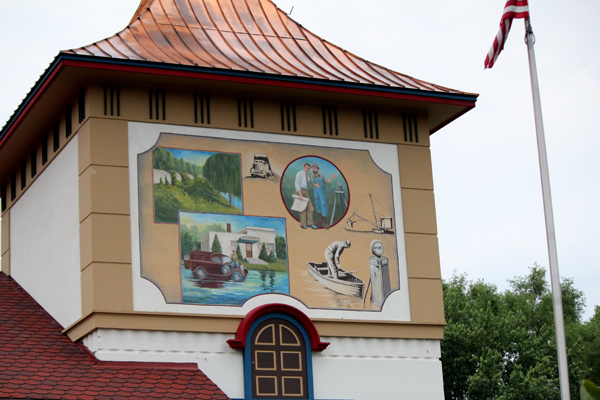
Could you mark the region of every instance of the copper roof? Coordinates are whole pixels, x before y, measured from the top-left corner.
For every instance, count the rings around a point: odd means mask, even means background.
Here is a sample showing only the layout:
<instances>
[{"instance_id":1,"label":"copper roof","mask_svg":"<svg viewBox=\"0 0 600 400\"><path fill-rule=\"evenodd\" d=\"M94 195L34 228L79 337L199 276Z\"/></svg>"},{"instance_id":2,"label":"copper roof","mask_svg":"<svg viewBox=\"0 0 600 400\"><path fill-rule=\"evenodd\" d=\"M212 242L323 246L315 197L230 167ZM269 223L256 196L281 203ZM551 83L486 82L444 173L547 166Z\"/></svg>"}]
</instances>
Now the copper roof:
<instances>
[{"instance_id":1,"label":"copper roof","mask_svg":"<svg viewBox=\"0 0 600 400\"><path fill-rule=\"evenodd\" d=\"M0 272L0 348L0 398L81 399L90 400L99 399L119 399L128 400L153 398L186 399L229 399L204 373L197 369L197 364L100 362L78 344L73 342L61 332L61 327L11 278Z\"/></svg>"},{"instance_id":2,"label":"copper roof","mask_svg":"<svg viewBox=\"0 0 600 400\"><path fill-rule=\"evenodd\" d=\"M141 0L140 4L128 26L114 36L77 49L64 51L63 53L127 60L143 61L250 72L397 88L413 89L439 93L458 94L464 93L410 77L365 60L322 39L293 20L270 0Z\"/></svg>"}]
</instances>

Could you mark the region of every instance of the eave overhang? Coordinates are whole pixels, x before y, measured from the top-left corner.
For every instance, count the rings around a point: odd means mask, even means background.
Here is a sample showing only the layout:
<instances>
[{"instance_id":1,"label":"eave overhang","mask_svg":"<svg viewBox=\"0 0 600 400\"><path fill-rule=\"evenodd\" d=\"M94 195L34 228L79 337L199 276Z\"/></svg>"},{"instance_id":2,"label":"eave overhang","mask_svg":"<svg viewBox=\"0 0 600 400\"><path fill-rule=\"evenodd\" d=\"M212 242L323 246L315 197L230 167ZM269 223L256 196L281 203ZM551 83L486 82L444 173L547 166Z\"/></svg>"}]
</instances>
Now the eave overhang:
<instances>
[{"instance_id":1,"label":"eave overhang","mask_svg":"<svg viewBox=\"0 0 600 400\"><path fill-rule=\"evenodd\" d=\"M325 101L334 99L348 103L358 103L428 113L431 135L474 107L478 94L448 93L319 79L214 68L169 64L165 63L108 58L60 53L43 74L5 125L0 132L0 159L5 161L0 166L0 180L7 175L24 152L28 151L34 139L47 130L69 101L73 101L81 89L91 82L117 82L170 87L189 87L191 80L202 81L201 85L225 85L230 90L286 98L300 98ZM34 114L36 118L27 118Z\"/></svg>"}]
</instances>

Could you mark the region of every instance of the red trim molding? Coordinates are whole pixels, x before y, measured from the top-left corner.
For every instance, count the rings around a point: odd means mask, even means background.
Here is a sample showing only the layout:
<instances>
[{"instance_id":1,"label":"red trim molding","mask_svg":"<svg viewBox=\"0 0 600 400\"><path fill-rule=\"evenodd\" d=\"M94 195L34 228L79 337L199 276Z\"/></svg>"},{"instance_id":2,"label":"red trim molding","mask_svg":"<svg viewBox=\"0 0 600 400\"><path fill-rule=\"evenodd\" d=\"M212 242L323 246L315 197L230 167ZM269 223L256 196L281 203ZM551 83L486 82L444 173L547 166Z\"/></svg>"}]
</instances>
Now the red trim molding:
<instances>
[{"instance_id":1,"label":"red trim molding","mask_svg":"<svg viewBox=\"0 0 600 400\"><path fill-rule=\"evenodd\" d=\"M432 103L438 103L458 106L475 107L475 102L470 100L449 99L444 97L426 96L417 94L397 93L373 90L354 88L347 88L335 86L320 85L307 82L295 82L272 80L256 77L251 77L228 75L222 75L197 71L184 71L175 69L158 68L147 66L101 63L84 60L77 60L67 59L60 62L65 66L101 70L106 70L144 74L211 80L279 87L330 92L397 99L409 100ZM446 93L438 93L442 95Z\"/></svg>"},{"instance_id":2,"label":"red trim molding","mask_svg":"<svg viewBox=\"0 0 600 400\"><path fill-rule=\"evenodd\" d=\"M270 304L255 308L247 314L238 327L235 339L230 339L227 342L231 348L242 350L246 348L246 338L248 331L254 322L259 318L267 314L274 313L281 313L289 316L297 320L304 328L309 336L312 347L312 351L322 351L326 349L330 343L326 342L321 342L319 333L311 320L301 311L293 307L283 304Z\"/></svg>"},{"instance_id":3,"label":"red trim molding","mask_svg":"<svg viewBox=\"0 0 600 400\"><path fill-rule=\"evenodd\" d=\"M63 63L59 63L59 64L50 74L29 100L25 107L19 113L9 129L0 141L0 151L5 144L12 135L13 132L18 126L37 102L47 89L53 82L64 66Z\"/></svg>"}]
</instances>

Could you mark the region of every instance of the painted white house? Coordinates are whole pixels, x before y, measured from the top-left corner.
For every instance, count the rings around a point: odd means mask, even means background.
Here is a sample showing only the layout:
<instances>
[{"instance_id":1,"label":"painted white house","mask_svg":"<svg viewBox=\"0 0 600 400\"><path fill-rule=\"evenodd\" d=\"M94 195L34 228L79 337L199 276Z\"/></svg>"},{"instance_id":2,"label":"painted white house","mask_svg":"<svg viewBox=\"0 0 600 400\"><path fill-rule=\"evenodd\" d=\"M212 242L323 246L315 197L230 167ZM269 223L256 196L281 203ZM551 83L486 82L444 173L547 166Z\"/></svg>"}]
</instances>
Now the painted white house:
<instances>
[{"instance_id":1,"label":"painted white house","mask_svg":"<svg viewBox=\"0 0 600 400\"><path fill-rule=\"evenodd\" d=\"M201 250L206 251L210 251L215 238L218 237L220 242L223 254L229 255L239 246L241 252L244 257L248 259L252 258L257 259L264 243L269 256L272 251L276 253L275 236L275 229L254 227L245 227L237 232L230 232L230 224L228 224L228 232L216 232L212 231L206 233L201 242Z\"/></svg>"}]
</instances>

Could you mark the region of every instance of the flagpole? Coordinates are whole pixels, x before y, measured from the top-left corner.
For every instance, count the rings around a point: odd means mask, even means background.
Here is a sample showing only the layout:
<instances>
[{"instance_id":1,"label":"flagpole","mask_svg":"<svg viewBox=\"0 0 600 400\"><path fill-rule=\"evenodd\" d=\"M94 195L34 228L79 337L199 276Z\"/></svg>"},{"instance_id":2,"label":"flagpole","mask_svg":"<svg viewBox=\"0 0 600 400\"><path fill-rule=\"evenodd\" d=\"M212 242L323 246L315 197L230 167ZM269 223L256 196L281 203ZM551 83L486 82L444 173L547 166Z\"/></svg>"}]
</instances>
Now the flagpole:
<instances>
[{"instance_id":1,"label":"flagpole","mask_svg":"<svg viewBox=\"0 0 600 400\"><path fill-rule=\"evenodd\" d=\"M536 64L534 50L534 43L535 39L529 18L525 18L526 38L528 50L531 82L539 158L541 178L548 247L552 294L558 360L561 400L570 400L570 392L564 322L562 301L555 232L546 148L542 115Z\"/></svg>"}]
</instances>

